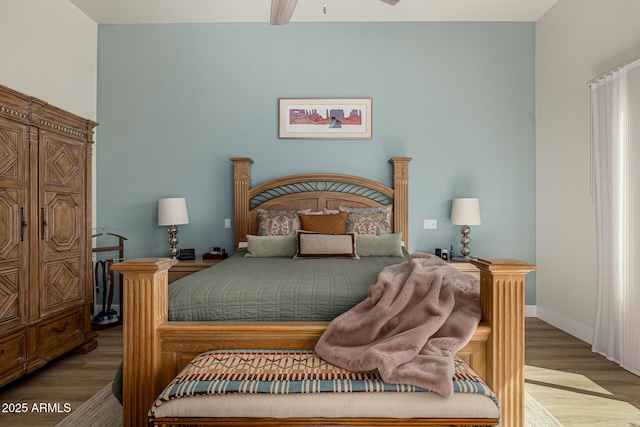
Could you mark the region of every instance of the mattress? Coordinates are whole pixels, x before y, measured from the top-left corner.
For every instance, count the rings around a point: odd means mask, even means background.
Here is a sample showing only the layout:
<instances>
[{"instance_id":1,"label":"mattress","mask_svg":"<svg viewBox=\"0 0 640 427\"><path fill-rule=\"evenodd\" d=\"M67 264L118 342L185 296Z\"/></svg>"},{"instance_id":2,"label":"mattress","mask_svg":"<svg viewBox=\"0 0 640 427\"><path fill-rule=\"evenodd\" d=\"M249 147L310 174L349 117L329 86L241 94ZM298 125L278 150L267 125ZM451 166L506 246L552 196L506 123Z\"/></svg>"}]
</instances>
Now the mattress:
<instances>
[{"instance_id":1,"label":"mattress","mask_svg":"<svg viewBox=\"0 0 640 427\"><path fill-rule=\"evenodd\" d=\"M168 313L170 321L329 321L346 311L367 297L367 289L376 282L378 272L386 266L405 261L409 254L404 257L362 257L358 259L294 259L285 257L279 258L244 258L245 250L240 249L225 261L173 282L169 287L169 308Z\"/></svg>"}]
</instances>

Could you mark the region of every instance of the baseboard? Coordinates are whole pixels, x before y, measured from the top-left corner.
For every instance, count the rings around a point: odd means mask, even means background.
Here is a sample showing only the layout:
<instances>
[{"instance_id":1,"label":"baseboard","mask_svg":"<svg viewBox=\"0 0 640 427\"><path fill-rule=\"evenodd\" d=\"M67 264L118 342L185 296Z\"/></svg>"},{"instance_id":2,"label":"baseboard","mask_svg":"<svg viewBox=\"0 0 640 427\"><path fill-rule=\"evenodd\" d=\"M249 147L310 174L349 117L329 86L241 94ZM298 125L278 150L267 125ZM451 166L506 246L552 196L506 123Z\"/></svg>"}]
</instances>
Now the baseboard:
<instances>
[{"instance_id":1,"label":"baseboard","mask_svg":"<svg viewBox=\"0 0 640 427\"><path fill-rule=\"evenodd\" d=\"M537 317L542 320L559 329L589 344L593 344L594 329L566 317L558 313L543 307L537 307Z\"/></svg>"},{"instance_id":2,"label":"baseboard","mask_svg":"<svg viewBox=\"0 0 640 427\"><path fill-rule=\"evenodd\" d=\"M526 305L525 308L525 317L537 317L537 306L535 305Z\"/></svg>"}]
</instances>

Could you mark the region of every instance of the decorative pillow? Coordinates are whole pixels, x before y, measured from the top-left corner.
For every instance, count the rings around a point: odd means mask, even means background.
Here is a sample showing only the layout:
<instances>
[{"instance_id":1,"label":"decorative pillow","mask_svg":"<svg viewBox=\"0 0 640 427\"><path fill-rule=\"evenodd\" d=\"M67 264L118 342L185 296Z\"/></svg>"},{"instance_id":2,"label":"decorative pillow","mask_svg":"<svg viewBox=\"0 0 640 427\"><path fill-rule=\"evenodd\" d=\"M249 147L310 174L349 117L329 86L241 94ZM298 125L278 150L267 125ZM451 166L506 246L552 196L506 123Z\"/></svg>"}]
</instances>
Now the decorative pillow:
<instances>
[{"instance_id":1,"label":"decorative pillow","mask_svg":"<svg viewBox=\"0 0 640 427\"><path fill-rule=\"evenodd\" d=\"M247 235L247 252L244 257L293 257L296 253L296 244L297 246L296 236L263 236Z\"/></svg>"},{"instance_id":2,"label":"decorative pillow","mask_svg":"<svg viewBox=\"0 0 640 427\"><path fill-rule=\"evenodd\" d=\"M310 209L298 210L266 210L258 209L258 217L259 225L257 234L260 236L270 236L295 235L296 231L300 229L300 221L298 217L298 213L303 213L307 214L311 211Z\"/></svg>"},{"instance_id":3,"label":"decorative pillow","mask_svg":"<svg viewBox=\"0 0 640 427\"><path fill-rule=\"evenodd\" d=\"M403 257L404 255L402 245L402 233L393 233L391 234L381 235L359 234L356 235L356 249L359 256L386 256Z\"/></svg>"},{"instance_id":4,"label":"decorative pillow","mask_svg":"<svg viewBox=\"0 0 640 427\"><path fill-rule=\"evenodd\" d=\"M345 234L346 230L347 212L343 212L338 214L318 215L298 214L300 221L302 230L326 234Z\"/></svg>"},{"instance_id":5,"label":"decorative pillow","mask_svg":"<svg viewBox=\"0 0 640 427\"><path fill-rule=\"evenodd\" d=\"M324 208L323 210L323 214L327 215L328 214L336 214L340 212L339 210L335 210Z\"/></svg>"},{"instance_id":6,"label":"decorative pillow","mask_svg":"<svg viewBox=\"0 0 640 427\"><path fill-rule=\"evenodd\" d=\"M340 212L348 212L347 225L347 232L354 232L360 234L372 234L376 235L389 234L392 232L392 224L391 220L392 214L392 205L378 207L360 208L339 207Z\"/></svg>"},{"instance_id":7,"label":"decorative pillow","mask_svg":"<svg viewBox=\"0 0 640 427\"><path fill-rule=\"evenodd\" d=\"M355 234L351 233L338 235L334 234L329 234L311 233L300 230L297 234L297 252L293 259L310 258L347 258L360 259L356 253Z\"/></svg>"}]
</instances>

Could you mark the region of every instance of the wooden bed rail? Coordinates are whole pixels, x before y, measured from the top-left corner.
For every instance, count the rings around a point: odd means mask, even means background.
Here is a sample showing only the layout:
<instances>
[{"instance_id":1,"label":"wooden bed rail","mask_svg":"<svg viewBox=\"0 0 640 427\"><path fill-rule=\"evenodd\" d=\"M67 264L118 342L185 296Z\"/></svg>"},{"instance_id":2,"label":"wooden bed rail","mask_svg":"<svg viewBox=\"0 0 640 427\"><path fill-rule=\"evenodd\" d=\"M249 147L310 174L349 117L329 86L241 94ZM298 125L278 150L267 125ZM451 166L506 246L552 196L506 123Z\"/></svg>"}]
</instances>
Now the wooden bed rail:
<instances>
[{"instance_id":1,"label":"wooden bed rail","mask_svg":"<svg viewBox=\"0 0 640 427\"><path fill-rule=\"evenodd\" d=\"M252 343L260 345L267 343L270 349L287 349L290 344L301 347L311 345L320 333L318 322L309 322L308 327L302 322L295 322L290 329L279 324L270 329L269 323L247 323L244 329L242 325L219 322L168 322L168 269L176 262L167 258L128 260L114 265L113 269L123 273L124 303L128 310L123 329L123 427L147 426L147 413L155 399L184 363L185 354L223 348L226 342L216 343L216 334L228 335L230 329L242 337L237 348L251 348ZM471 261L481 270L481 300L485 325L479 328L480 342L486 342L486 348L477 348L478 339L472 347L463 349L478 363L486 366L477 366L477 370L501 401L502 425L512 427L524 427L524 277L536 267L516 260L477 260ZM269 333L268 342L261 336L253 336L256 330ZM163 343L163 331L167 331L168 346ZM212 336L207 343L203 335Z\"/></svg>"}]
</instances>

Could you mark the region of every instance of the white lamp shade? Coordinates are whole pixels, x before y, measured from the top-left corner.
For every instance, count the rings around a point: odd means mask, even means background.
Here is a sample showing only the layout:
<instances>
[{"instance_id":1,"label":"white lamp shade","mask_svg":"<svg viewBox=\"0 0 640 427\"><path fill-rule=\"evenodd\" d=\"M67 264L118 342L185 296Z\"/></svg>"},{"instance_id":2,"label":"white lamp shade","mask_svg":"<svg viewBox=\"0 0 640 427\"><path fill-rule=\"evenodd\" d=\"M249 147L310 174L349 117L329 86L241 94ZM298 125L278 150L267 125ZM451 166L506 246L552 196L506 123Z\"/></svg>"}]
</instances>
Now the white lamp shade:
<instances>
[{"instance_id":1,"label":"white lamp shade","mask_svg":"<svg viewBox=\"0 0 640 427\"><path fill-rule=\"evenodd\" d=\"M185 198L164 198L159 200L158 207L158 225L161 226L180 225L189 223L187 208Z\"/></svg>"},{"instance_id":2,"label":"white lamp shade","mask_svg":"<svg viewBox=\"0 0 640 427\"><path fill-rule=\"evenodd\" d=\"M481 221L479 199L477 198L457 198L453 199L451 215L451 224L456 225L480 225Z\"/></svg>"}]
</instances>

